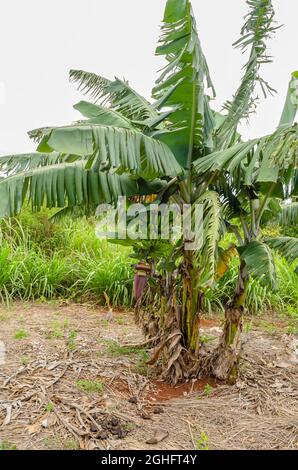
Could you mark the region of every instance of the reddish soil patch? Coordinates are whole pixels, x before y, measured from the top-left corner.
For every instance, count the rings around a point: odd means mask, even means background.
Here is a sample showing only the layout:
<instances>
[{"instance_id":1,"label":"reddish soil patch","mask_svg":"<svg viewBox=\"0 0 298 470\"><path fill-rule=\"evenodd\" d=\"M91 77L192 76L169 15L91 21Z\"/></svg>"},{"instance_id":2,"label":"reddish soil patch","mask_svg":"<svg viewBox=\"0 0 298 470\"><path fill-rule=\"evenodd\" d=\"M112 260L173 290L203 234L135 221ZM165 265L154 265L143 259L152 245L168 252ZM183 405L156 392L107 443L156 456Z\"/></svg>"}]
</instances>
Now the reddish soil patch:
<instances>
[{"instance_id":1,"label":"reddish soil patch","mask_svg":"<svg viewBox=\"0 0 298 470\"><path fill-rule=\"evenodd\" d=\"M219 326L219 321L215 319L209 318L211 319L206 318L202 318L200 321L200 326L203 328L209 328Z\"/></svg>"},{"instance_id":2,"label":"reddish soil patch","mask_svg":"<svg viewBox=\"0 0 298 470\"><path fill-rule=\"evenodd\" d=\"M167 382L155 381L153 383L154 388L149 391L146 398L150 401L154 403L166 402L172 399L184 397L191 395L192 393L204 391L207 385L215 388L219 385L214 379L211 378L207 379L202 379L187 383L174 387L166 383Z\"/></svg>"}]
</instances>

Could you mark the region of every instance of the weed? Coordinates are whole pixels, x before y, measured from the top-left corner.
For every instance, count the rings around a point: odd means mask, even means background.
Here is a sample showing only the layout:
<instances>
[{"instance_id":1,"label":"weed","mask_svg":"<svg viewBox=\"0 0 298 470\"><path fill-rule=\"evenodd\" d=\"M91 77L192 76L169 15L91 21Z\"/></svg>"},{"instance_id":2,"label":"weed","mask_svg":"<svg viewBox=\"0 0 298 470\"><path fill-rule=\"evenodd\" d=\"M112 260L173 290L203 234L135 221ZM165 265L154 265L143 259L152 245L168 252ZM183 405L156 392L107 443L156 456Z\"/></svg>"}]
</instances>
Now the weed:
<instances>
[{"instance_id":1,"label":"weed","mask_svg":"<svg viewBox=\"0 0 298 470\"><path fill-rule=\"evenodd\" d=\"M289 305L291 304L287 305L286 314L291 318L297 319L298 317L298 309L296 305Z\"/></svg>"},{"instance_id":2,"label":"weed","mask_svg":"<svg viewBox=\"0 0 298 470\"><path fill-rule=\"evenodd\" d=\"M55 446L55 441L53 439L46 437L48 438L44 438L43 441L42 440L44 446L48 449L53 449Z\"/></svg>"},{"instance_id":3,"label":"weed","mask_svg":"<svg viewBox=\"0 0 298 470\"><path fill-rule=\"evenodd\" d=\"M49 339L60 339L63 337L63 333L60 326L59 322L53 322L51 327L50 331L46 332L46 338Z\"/></svg>"},{"instance_id":4,"label":"weed","mask_svg":"<svg viewBox=\"0 0 298 470\"><path fill-rule=\"evenodd\" d=\"M122 346L116 341L110 340L106 340L106 352L109 356L116 357L135 355L136 357L136 369L138 373L142 375L146 375L148 370L147 362L149 358L147 351L145 349L133 348L135 347Z\"/></svg>"},{"instance_id":5,"label":"weed","mask_svg":"<svg viewBox=\"0 0 298 470\"><path fill-rule=\"evenodd\" d=\"M49 412L53 412L54 410L54 406L52 402L49 402L45 407L45 411Z\"/></svg>"},{"instance_id":6,"label":"weed","mask_svg":"<svg viewBox=\"0 0 298 470\"><path fill-rule=\"evenodd\" d=\"M57 450L62 448L63 446L61 443L61 439L58 438L58 436L56 437L47 437L43 439L43 446L49 450Z\"/></svg>"},{"instance_id":7,"label":"weed","mask_svg":"<svg viewBox=\"0 0 298 470\"><path fill-rule=\"evenodd\" d=\"M276 324L269 322L264 321L260 322L260 327L269 334L276 334L274 333L278 332L279 328Z\"/></svg>"},{"instance_id":8,"label":"weed","mask_svg":"<svg viewBox=\"0 0 298 470\"><path fill-rule=\"evenodd\" d=\"M67 318L64 319L62 324L64 329L65 329L69 328L70 324L70 320Z\"/></svg>"},{"instance_id":9,"label":"weed","mask_svg":"<svg viewBox=\"0 0 298 470\"><path fill-rule=\"evenodd\" d=\"M136 429L137 426L133 423L126 423L123 425L123 429L128 432L130 432Z\"/></svg>"},{"instance_id":10,"label":"weed","mask_svg":"<svg viewBox=\"0 0 298 470\"><path fill-rule=\"evenodd\" d=\"M22 340L26 338L27 338L28 334L25 329L20 329L16 331L14 335L14 339L18 340Z\"/></svg>"},{"instance_id":11,"label":"weed","mask_svg":"<svg viewBox=\"0 0 298 470\"><path fill-rule=\"evenodd\" d=\"M53 321L51 325L51 329L46 334L46 338L49 339L59 339L63 338L64 334L64 331L69 327L70 323L69 319L65 319L62 321Z\"/></svg>"},{"instance_id":12,"label":"weed","mask_svg":"<svg viewBox=\"0 0 298 470\"><path fill-rule=\"evenodd\" d=\"M68 337L67 343L67 347L69 351L74 351L76 348L76 344L77 332L74 330L73 330L69 332Z\"/></svg>"},{"instance_id":13,"label":"weed","mask_svg":"<svg viewBox=\"0 0 298 470\"><path fill-rule=\"evenodd\" d=\"M203 431L200 435L198 439L196 441L196 449L199 450L209 450L209 438L207 434Z\"/></svg>"},{"instance_id":14,"label":"weed","mask_svg":"<svg viewBox=\"0 0 298 470\"><path fill-rule=\"evenodd\" d=\"M100 381L80 380L76 382L76 386L81 390L85 392L92 393L93 393L97 392L102 393L104 389L104 384Z\"/></svg>"},{"instance_id":15,"label":"weed","mask_svg":"<svg viewBox=\"0 0 298 470\"><path fill-rule=\"evenodd\" d=\"M106 351L108 355L115 357L119 357L125 355L131 355L140 352L140 350L136 348L124 346L121 346L117 341L111 340L106 340L105 342L107 346L107 347Z\"/></svg>"},{"instance_id":16,"label":"weed","mask_svg":"<svg viewBox=\"0 0 298 470\"><path fill-rule=\"evenodd\" d=\"M138 353L138 359L136 364L136 368L137 372L141 375L147 375L148 371L148 367L147 363L149 359L149 356L146 350L139 350Z\"/></svg>"},{"instance_id":17,"label":"weed","mask_svg":"<svg viewBox=\"0 0 298 470\"><path fill-rule=\"evenodd\" d=\"M244 333L247 334L252 330L252 322L245 322L243 329Z\"/></svg>"},{"instance_id":18,"label":"weed","mask_svg":"<svg viewBox=\"0 0 298 470\"><path fill-rule=\"evenodd\" d=\"M24 366L28 365L30 361L30 358L26 356L22 356L21 359L21 364Z\"/></svg>"},{"instance_id":19,"label":"weed","mask_svg":"<svg viewBox=\"0 0 298 470\"><path fill-rule=\"evenodd\" d=\"M213 388L210 384L206 384L206 386L204 388L204 394L208 397L212 394L213 390Z\"/></svg>"},{"instance_id":20,"label":"weed","mask_svg":"<svg viewBox=\"0 0 298 470\"><path fill-rule=\"evenodd\" d=\"M70 450L74 451L75 450L79 450L80 447L78 441L77 441L74 439L69 439L64 441L64 445L63 446L65 450Z\"/></svg>"},{"instance_id":21,"label":"weed","mask_svg":"<svg viewBox=\"0 0 298 470\"><path fill-rule=\"evenodd\" d=\"M5 441L0 441L0 451L2 450L6 451L17 450L17 449L16 445L14 445L9 442L4 440Z\"/></svg>"},{"instance_id":22,"label":"weed","mask_svg":"<svg viewBox=\"0 0 298 470\"><path fill-rule=\"evenodd\" d=\"M206 336L202 335L201 337L200 335L200 341L202 344L206 344L210 342L215 340L217 338L213 336Z\"/></svg>"},{"instance_id":23,"label":"weed","mask_svg":"<svg viewBox=\"0 0 298 470\"><path fill-rule=\"evenodd\" d=\"M287 329L287 334L292 335L298 335L298 326L293 325L289 325Z\"/></svg>"}]
</instances>

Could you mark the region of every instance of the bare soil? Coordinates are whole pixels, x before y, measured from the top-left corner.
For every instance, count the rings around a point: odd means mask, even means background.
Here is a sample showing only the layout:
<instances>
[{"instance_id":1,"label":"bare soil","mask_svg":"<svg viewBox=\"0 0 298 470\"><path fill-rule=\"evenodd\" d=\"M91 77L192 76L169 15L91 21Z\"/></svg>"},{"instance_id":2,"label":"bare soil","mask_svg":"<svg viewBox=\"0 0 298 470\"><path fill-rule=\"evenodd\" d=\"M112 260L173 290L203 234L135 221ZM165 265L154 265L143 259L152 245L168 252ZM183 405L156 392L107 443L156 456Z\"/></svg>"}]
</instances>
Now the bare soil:
<instances>
[{"instance_id":1,"label":"bare soil","mask_svg":"<svg viewBox=\"0 0 298 470\"><path fill-rule=\"evenodd\" d=\"M172 449L179 450L202 449L298 449L298 340L285 320L281 322L271 317L254 322L244 335L244 343L240 377L236 385L232 387L216 383L212 379L195 381L173 388L157 379L146 364L148 350L127 347L123 349L120 345L141 343L144 339L136 326L131 312L115 312L113 322L104 310L91 305L52 303L15 304L10 308L0 308L0 448L34 449L107 449ZM204 319L201 333L209 345L216 340L221 331L218 317Z\"/></svg>"}]
</instances>

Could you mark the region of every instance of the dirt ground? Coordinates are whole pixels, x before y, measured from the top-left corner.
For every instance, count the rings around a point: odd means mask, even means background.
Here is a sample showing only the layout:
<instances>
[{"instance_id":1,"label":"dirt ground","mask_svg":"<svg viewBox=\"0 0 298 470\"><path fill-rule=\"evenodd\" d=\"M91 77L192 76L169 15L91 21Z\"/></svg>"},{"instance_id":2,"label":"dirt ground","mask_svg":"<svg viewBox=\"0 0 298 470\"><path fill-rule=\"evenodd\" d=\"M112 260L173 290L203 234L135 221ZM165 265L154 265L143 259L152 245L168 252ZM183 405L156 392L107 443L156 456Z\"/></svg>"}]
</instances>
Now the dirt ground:
<instances>
[{"instance_id":1,"label":"dirt ground","mask_svg":"<svg viewBox=\"0 0 298 470\"><path fill-rule=\"evenodd\" d=\"M9 308L0 308L0 449L102 449L109 450L153 449L198 450L228 449L298 449L298 347L297 328L284 322L263 318L245 327L243 358L241 364L241 375L236 385L232 387L219 385L210 380L191 382L181 387L172 388L154 378L146 363L148 351L122 346L129 343L136 344L145 340L134 324L132 312L116 312L112 323L108 320L105 311L90 305L53 303L16 304ZM215 341L220 332L220 320L207 318L203 323L202 336L206 342Z\"/></svg>"}]
</instances>

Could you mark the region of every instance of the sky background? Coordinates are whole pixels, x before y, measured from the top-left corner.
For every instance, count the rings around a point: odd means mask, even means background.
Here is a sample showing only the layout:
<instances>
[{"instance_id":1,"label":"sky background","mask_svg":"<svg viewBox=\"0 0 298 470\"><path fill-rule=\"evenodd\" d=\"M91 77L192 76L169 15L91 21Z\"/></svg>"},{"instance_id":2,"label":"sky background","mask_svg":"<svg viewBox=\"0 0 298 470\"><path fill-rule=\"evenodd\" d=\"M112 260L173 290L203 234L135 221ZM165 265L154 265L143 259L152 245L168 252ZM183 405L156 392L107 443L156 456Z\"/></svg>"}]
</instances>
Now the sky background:
<instances>
[{"instance_id":1,"label":"sky background","mask_svg":"<svg viewBox=\"0 0 298 470\"><path fill-rule=\"evenodd\" d=\"M71 106L83 98L68 81L68 69L76 68L94 72L109 78L116 76L127 79L134 88L148 98L159 69L163 64L162 59L153 56L166 0L1 0L0 15L0 40L2 45L0 60L0 154L31 152L36 146L27 138L27 131L38 127L68 124L79 116ZM240 30L247 8L245 0L192 0L197 21L199 34L217 92L217 98L214 106L217 110L237 89L242 73L241 68L247 59L240 51L232 48L232 43L238 39ZM243 132L246 137L255 137L272 131L277 124L281 113L291 72L298 69L297 32L298 0L273 0L277 21L284 25L270 44L270 52L275 58L274 64L264 65L262 75L279 92L276 96L261 100L258 114L251 117L249 128L243 125Z\"/></svg>"}]
</instances>

